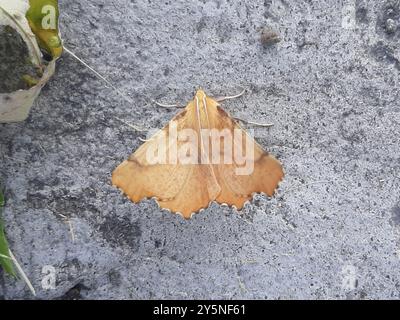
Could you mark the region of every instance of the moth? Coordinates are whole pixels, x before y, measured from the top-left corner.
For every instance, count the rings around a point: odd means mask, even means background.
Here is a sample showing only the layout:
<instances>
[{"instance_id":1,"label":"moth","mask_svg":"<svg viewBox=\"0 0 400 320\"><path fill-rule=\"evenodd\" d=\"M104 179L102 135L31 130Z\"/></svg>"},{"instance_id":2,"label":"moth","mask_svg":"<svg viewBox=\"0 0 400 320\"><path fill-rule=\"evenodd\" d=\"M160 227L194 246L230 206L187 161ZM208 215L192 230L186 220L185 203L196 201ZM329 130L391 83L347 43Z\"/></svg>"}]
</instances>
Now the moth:
<instances>
[{"instance_id":1,"label":"moth","mask_svg":"<svg viewBox=\"0 0 400 320\"><path fill-rule=\"evenodd\" d=\"M244 130L240 126L237 121L221 108L220 104L212 98L207 96L203 90L198 90L193 98L182 111L178 114L161 130L154 135L142 145L126 160L119 165L112 173L112 184L121 190L132 201L136 203L145 198L155 198L160 207L182 215L186 219L191 218L193 214L209 206L212 201L242 209L245 203L251 199L255 193L266 193L269 197L273 195L284 175L282 166L276 158L263 150L261 146Z\"/></svg>"}]
</instances>

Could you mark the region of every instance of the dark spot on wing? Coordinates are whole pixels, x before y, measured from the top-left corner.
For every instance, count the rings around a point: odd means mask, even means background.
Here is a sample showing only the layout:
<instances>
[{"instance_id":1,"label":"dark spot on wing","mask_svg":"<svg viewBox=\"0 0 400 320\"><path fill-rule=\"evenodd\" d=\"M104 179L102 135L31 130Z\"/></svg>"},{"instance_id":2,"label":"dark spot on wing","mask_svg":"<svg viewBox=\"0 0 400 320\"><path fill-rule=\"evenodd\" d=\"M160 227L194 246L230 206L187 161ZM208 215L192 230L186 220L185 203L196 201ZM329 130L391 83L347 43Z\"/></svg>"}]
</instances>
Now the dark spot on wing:
<instances>
[{"instance_id":1,"label":"dark spot on wing","mask_svg":"<svg viewBox=\"0 0 400 320\"><path fill-rule=\"evenodd\" d=\"M135 154L133 154L129 156L128 161L131 162L135 163L137 166L141 166L141 165L134 155Z\"/></svg>"},{"instance_id":2,"label":"dark spot on wing","mask_svg":"<svg viewBox=\"0 0 400 320\"><path fill-rule=\"evenodd\" d=\"M174 120L178 120L185 116L186 116L187 112L187 110L184 110L181 112L172 119Z\"/></svg>"},{"instance_id":3,"label":"dark spot on wing","mask_svg":"<svg viewBox=\"0 0 400 320\"><path fill-rule=\"evenodd\" d=\"M225 117L229 117L228 113L220 107L217 108L217 109L220 116Z\"/></svg>"}]
</instances>

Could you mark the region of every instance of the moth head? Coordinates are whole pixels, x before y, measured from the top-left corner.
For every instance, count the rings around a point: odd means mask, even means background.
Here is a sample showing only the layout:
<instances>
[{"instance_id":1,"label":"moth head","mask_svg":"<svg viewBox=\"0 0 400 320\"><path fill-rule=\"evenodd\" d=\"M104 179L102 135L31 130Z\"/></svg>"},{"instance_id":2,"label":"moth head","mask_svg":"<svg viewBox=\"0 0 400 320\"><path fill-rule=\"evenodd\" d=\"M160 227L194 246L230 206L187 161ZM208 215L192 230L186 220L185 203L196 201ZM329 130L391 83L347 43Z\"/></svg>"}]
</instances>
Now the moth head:
<instances>
[{"instance_id":1,"label":"moth head","mask_svg":"<svg viewBox=\"0 0 400 320\"><path fill-rule=\"evenodd\" d=\"M206 96L205 92L201 89L198 89L196 92L195 98L196 97L200 100L198 101L202 101Z\"/></svg>"}]
</instances>

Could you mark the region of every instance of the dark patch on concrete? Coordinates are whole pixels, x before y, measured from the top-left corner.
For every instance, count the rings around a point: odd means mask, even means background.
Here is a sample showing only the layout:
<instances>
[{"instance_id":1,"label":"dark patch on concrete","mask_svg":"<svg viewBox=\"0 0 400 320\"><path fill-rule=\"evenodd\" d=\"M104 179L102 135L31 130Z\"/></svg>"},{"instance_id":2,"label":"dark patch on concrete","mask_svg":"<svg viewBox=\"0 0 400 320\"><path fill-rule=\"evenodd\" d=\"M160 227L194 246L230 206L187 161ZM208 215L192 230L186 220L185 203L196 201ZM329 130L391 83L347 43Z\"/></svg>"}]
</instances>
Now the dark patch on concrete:
<instances>
[{"instance_id":1,"label":"dark patch on concrete","mask_svg":"<svg viewBox=\"0 0 400 320\"><path fill-rule=\"evenodd\" d=\"M368 19L368 10L366 5L360 3L360 1L357 1L356 4L356 22L360 24L368 24L369 20Z\"/></svg>"},{"instance_id":2,"label":"dark patch on concrete","mask_svg":"<svg viewBox=\"0 0 400 320\"><path fill-rule=\"evenodd\" d=\"M29 180L29 185L37 191L39 191L44 190L46 186L49 187L53 187L59 184L60 183L60 179L56 176L52 176L50 177L46 177L45 179L41 177L35 177Z\"/></svg>"},{"instance_id":3,"label":"dark patch on concrete","mask_svg":"<svg viewBox=\"0 0 400 320\"><path fill-rule=\"evenodd\" d=\"M400 204L398 204L398 205L392 208L392 213L391 217L390 222L392 226L400 226Z\"/></svg>"},{"instance_id":4,"label":"dark patch on concrete","mask_svg":"<svg viewBox=\"0 0 400 320\"><path fill-rule=\"evenodd\" d=\"M353 145L354 144L361 144L365 139L366 135L364 130L363 129L359 129L358 126L353 125L355 120L354 116L353 118L345 118L350 122L346 123L341 123L339 126L339 133L341 137L349 142Z\"/></svg>"},{"instance_id":5,"label":"dark patch on concrete","mask_svg":"<svg viewBox=\"0 0 400 320\"><path fill-rule=\"evenodd\" d=\"M58 300L82 300L83 298L81 294L82 291L87 291L91 289L87 287L83 284L82 283L78 283L78 284L71 288L63 295L55 299Z\"/></svg>"},{"instance_id":6,"label":"dark patch on concrete","mask_svg":"<svg viewBox=\"0 0 400 320\"><path fill-rule=\"evenodd\" d=\"M215 30L221 44L222 43L229 42L232 37L233 31L236 27L233 25L228 21L222 19L218 19L218 21L214 22L212 22L212 25L216 26Z\"/></svg>"},{"instance_id":7,"label":"dark patch on concrete","mask_svg":"<svg viewBox=\"0 0 400 320\"><path fill-rule=\"evenodd\" d=\"M142 232L141 231L139 221L131 222L127 217L119 218L112 216L107 216L105 221L100 227L100 231L103 235L105 240L106 240L114 247L125 246L129 246L134 252L138 250L141 236Z\"/></svg>"},{"instance_id":8,"label":"dark patch on concrete","mask_svg":"<svg viewBox=\"0 0 400 320\"><path fill-rule=\"evenodd\" d=\"M360 115L363 113L355 111L354 108L349 109L351 110L347 110L342 113L342 117L345 118L346 118L352 115Z\"/></svg>"},{"instance_id":9,"label":"dark patch on concrete","mask_svg":"<svg viewBox=\"0 0 400 320\"><path fill-rule=\"evenodd\" d=\"M207 26L205 17L202 17L198 23L197 22L196 27L197 33L201 33L206 27Z\"/></svg>"},{"instance_id":10,"label":"dark patch on concrete","mask_svg":"<svg viewBox=\"0 0 400 320\"><path fill-rule=\"evenodd\" d=\"M389 0L383 5L381 13L378 17L376 26L378 34L384 35L388 39L400 38L400 1L396 0Z\"/></svg>"},{"instance_id":11,"label":"dark patch on concrete","mask_svg":"<svg viewBox=\"0 0 400 320\"><path fill-rule=\"evenodd\" d=\"M167 67L165 68L164 69L163 75L165 76L168 76L170 74L171 70Z\"/></svg>"},{"instance_id":12,"label":"dark patch on concrete","mask_svg":"<svg viewBox=\"0 0 400 320\"><path fill-rule=\"evenodd\" d=\"M121 273L119 271L115 270L111 270L108 272L108 276L110 283L114 285L115 286L120 286L121 284Z\"/></svg>"},{"instance_id":13,"label":"dark patch on concrete","mask_svg":"<svg viewBox=\"0 0 400 320\"><path fill-rule=\"evenodd\" d=\"M285 10L288 6L284 0L276 0L278 1L272 0L264 0L264 17L268 19L270 19L274 21L278 21L280 17L278 16L278 12L281 12Z\"/></svg>"},{"instance_id":14,"label":"dark patch on concrete","mask_svg":"<svg viewBox=\"0 0 400 320\"><path fill-rule=\"evenodd\" d=\"M100 212L97 207L89 202L88 199L95 197L95 193L89 189L84 189L80 192L76 194L72 194L67 188L53 189L48 194L39 192L28 192L27 197L27 203L28 207L36 209L48 209L58 216L62 215L68 217L70 217L80 212L87 211L94 215Z\"/></svg>"},{"instance_id":15,"label":"dark patch on concrete","mask_svg":"<svg viewBox=\"0 0 400 320\"><path fill-rule=\"evenodd\" d=\"M396 69L400 71L400 61L395 57L393 49L386 45L381 41L379 41L376 45L371 48L371 55L379 62L383 62L388 64L392 64Z\"/></svg>"}]
</instances>

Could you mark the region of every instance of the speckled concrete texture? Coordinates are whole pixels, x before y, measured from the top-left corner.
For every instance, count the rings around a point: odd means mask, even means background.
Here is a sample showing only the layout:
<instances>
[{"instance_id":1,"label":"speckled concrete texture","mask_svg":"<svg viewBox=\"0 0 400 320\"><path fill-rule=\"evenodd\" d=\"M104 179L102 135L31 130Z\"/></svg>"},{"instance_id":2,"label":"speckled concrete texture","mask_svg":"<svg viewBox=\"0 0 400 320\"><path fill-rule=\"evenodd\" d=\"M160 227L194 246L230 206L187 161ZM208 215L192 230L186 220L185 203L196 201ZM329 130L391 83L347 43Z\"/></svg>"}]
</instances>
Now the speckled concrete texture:
<instances>
[{"instance_id":1,"label":"speckled concrete texture","mask_svg":"<svg viewBox=\"0 0 400 320\"><path fill-rule=\"evenodd\" d=\"M284 299L368 299L400 298L400 158L399 144L400 138L399 74L400 68L400 1L369 1L203 0L147 1L61 0L61 29L66 47L110 79L129 99L122 98L67 53L58 63L58 72L42 92L26 123L0 125L1 173L7 196L4 218L11 247L36 289L39 299L72 298L76 299L215 298ZM249 90L242 98L225 102L222 106L233 115L249 120L274 123L273 129L256 129L257 141L280 159L287 175L273 200L259 194L241 213L215 204L189 221L160 210L152 199L134 205L109 184L111 171L141 144L139 137L145 137L117 119L149 128L160 128L176 114L176 110L157 108L150 100L155 99L170 103L186 104L199 86L214 96L238 93L243 87ZM3 275L0 280L0 296L6 298L33 298L24 284ZM281 34L282 42L265 48L260 41L260 30L267 25ZM46 266L52 266L56 273L56 288L45 287ZM75 241L71 237L70 226L74 229Z\"/></svg>"}]
</instances>

